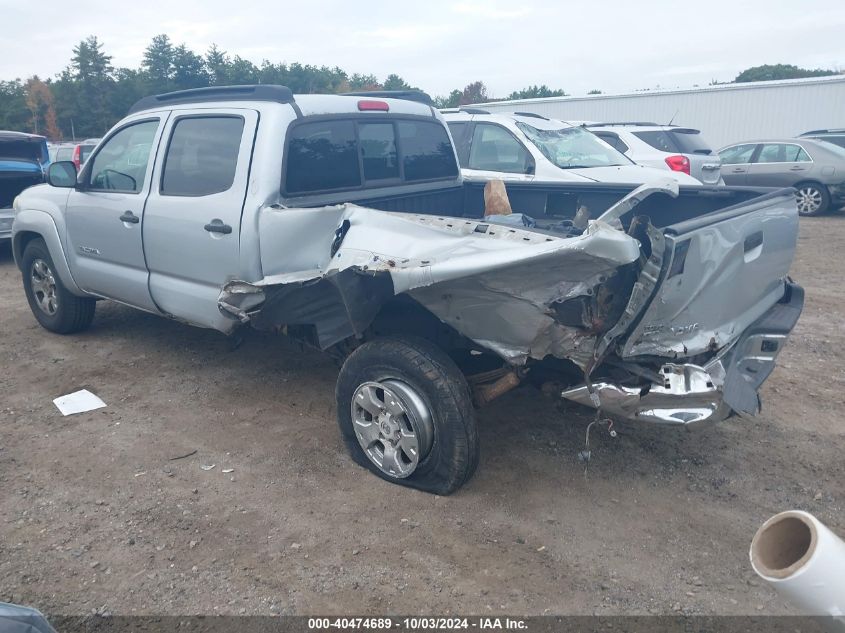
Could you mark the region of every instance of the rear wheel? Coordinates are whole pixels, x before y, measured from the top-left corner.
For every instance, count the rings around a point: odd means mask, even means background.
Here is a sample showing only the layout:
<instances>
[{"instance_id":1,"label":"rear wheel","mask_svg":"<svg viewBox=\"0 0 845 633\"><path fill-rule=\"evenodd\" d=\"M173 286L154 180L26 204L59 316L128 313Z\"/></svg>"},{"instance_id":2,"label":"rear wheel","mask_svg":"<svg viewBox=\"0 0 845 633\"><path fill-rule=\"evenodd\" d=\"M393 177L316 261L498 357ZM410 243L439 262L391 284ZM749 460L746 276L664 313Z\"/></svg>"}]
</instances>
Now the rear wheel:
<instances>
[{"instance_id":1,"label":"rear wheel","mask_svg":"<svg viewBox=\"0 0 845 633\"><path fill-rule=\"evenodd\" d=\"M796 198L799 214L803 216L813 216L823 214L828 210L830 203L830 198L829 193L826 187L817 183L801 183L795 186L796 192Z\"/></svg>"},{"instance_id":2,"label":"rear wheel","mask_svg":"<svg viewBox=\"0 0 845 633\"><path fill-rule=\"evenodd\" d=\"M45 329L62 334L69 334L87 329L93 320L96 303L94 299L75 296L65 288L56 272L55 266L45 243L42 239L38 238L28 242L23 254L21 264L24 290L32 312L36 319Z\"/></svg>"},{"instance_id":3,"label":"rear wheel","mask_svg":"<svg viewBox=\"0 0 845 633\"><path fill-rule=\"evenodd\" d=\"M443 351L422 339L404 338L375 339L357 348L346 360L339 375L336 392L338 422L344 440L354 460L387 481L442 495L455 491L471 477L478 464L479 445L474 411L467 383L459 369Z\"/></svg>"}]
</instances>

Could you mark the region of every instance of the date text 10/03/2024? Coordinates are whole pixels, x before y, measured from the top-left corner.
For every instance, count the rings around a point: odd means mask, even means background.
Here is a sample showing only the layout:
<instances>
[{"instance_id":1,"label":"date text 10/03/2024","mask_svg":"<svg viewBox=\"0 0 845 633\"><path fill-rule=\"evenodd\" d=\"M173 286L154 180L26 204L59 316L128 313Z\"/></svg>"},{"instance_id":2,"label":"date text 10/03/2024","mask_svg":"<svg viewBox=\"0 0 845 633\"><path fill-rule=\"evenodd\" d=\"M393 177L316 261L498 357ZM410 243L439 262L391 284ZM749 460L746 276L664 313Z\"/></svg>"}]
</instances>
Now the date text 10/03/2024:
<instances>
[{"instance_id":1,"label":"date text 10/03/2024","mask_svg":"<svg viewBox=\"0 0 845 633\"><path fill-rule=\"evenodd\" d=\"M413 631L418 630L447 630L458 629L468 630L472 629L485 630L526 630L527 626L525 621L521 619L490 617L468 618L414 617L397 619L391 618L308 618L308 630L330 629L353 630L387 630L396 629Z\"/></svg>"}]
</instances>

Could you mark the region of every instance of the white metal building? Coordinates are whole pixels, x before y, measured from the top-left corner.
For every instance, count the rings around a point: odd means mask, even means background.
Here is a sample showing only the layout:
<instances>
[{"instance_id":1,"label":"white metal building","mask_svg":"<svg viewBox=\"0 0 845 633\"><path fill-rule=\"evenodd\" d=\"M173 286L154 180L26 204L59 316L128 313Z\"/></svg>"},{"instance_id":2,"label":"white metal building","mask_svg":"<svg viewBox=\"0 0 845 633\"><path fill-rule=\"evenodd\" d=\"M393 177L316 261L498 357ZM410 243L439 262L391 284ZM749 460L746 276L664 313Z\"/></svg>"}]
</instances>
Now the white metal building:
<instances>
[{"instance_id":1,"label":"white metal building","mask_svg":"<svg viewBox=\"0 0 845 633\"><path fill-rule=\"evenodd\" d=\"M718 85L689 89L653 90L613 95L608 94L531 99L475 104L492 112L515 111L530 112L561 120L600 122L646 121L664 124L671 120L675 124L699 129L714 150L734 142L770 137L791 137L810 130L826 128L845 128L845 74L828 77Z\"/></svg>"}]
</instances>

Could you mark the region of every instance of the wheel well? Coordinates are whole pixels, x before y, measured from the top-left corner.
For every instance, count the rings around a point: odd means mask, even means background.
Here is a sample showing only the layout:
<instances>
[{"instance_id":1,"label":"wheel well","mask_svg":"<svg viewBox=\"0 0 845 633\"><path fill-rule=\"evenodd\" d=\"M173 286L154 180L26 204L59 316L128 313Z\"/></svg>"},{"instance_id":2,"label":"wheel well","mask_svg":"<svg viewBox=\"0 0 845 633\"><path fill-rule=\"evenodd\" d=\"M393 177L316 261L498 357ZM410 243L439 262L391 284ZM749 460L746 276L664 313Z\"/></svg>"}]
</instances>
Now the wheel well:
<instances>
[{"instance_id":1,"label":"wheel well","mask_svg":"<svg viewBox=\"0 0 845 633\"><path fill-rule=\"evenodd\" d=\"M475 373L503 366L503 362L499 357L485 349L441 320L430 311L408 295L400 294L384 304L368 329L365 339L380 337L394 337L411 336L424 339L435 345L448 354L464 373Z\"/></svg>"},{"instance_id":2,"label":"wheel well","mask_svg":"<svg viewBox=\"0 0 845 633\"><path fill-rule=\"evenodd\" d=\"M19 267L20 267L23 253L29 243L33 240L42 237L39 233L32 231L21 231L14 236L13 245L13 256Z\"/></svg>"},{"instance_id":3,"label":"wheel well","mask_svg":"<svg viewBox=\"0 0 845 633\"><path fill-rule=\"evenodd\" d=\"M827 186L817 181L813 180L805 180L797 183L792 187L796 189L804 185L812 185L817 186L824 190L825 192L829 193Z\"/></svg>"}]
</instances>

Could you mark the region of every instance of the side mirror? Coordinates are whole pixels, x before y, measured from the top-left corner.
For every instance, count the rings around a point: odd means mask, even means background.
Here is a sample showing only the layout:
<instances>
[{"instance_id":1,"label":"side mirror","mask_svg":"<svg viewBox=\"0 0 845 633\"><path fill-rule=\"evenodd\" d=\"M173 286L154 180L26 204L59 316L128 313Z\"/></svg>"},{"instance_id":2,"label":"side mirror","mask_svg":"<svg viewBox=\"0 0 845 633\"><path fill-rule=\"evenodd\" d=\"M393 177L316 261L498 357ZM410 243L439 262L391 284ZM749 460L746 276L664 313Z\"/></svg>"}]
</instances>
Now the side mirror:
<instances>
[{"instance_id":1,"label":"side mirror","mask_svg":"<svg viewBox=\"0 0 845 633\"><path fill-rule=\"evenodd\" d=\"M76 167L72 161L58 161L50 164L47 174L47 181L51 186L63 188L74 188L77 184L77 174Z\"/></svg>"}]
</instances>

